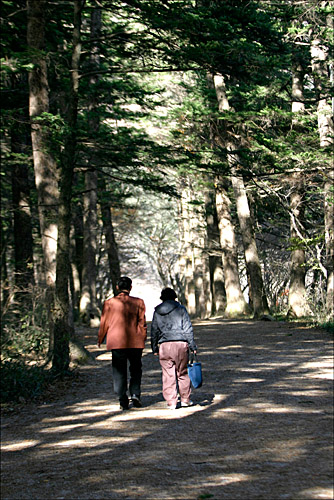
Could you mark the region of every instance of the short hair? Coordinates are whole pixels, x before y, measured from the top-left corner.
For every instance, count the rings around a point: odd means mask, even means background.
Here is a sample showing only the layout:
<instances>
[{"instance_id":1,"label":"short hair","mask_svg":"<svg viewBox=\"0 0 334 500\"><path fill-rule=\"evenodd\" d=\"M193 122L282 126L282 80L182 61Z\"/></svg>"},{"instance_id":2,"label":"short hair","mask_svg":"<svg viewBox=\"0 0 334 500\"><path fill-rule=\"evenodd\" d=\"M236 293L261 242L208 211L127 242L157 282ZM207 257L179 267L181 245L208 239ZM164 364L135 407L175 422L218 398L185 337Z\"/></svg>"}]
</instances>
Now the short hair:
<instances>
[{"instance_id":1,"label":"short hair","mask_svg":"<svg viewBox=\"0 0 334 500\"><path fill-rule=\"evenodd\" d=\"M124 277L120 277L120 278L118 281L117 285L120 290L130 290L132 285L132 281L129 277L123 276Z\"/></svg>"},{"instance_id":2,"label":"short hair","mask_svg":"<svg viewBox=\"0 0 334 500\"><path fill-rule=\"evenodd\" d=\"M167 287L162 290L160 298L162 301L171 300L175 300L177 296L176 292L171 288Z\"/></svg>"}]
</instances>

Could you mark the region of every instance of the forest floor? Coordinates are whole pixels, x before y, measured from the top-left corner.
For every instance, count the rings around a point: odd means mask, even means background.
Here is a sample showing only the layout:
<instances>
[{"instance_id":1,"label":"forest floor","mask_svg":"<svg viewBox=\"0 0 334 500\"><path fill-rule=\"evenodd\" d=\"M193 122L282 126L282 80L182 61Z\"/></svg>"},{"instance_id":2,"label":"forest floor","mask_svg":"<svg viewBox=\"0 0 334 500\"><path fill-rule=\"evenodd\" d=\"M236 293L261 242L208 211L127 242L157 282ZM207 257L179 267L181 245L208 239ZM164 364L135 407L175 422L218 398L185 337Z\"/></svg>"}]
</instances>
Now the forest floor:
<instances>
[{"instance_id":1,"label":"forest floor","mask_svg":"<svg viewBox=\"0 0 334 500\"><path fill-rule=\"evenodd\" d=\"M326 332L291 323L212 319L193 322L203 370L203 386L192 393L194 407L172 411L167 409L162 397L160 365L157 358L151 355L148 342L143 355L142 408L121 412L112 392L111 354L96 347L97 329L82 329L78 331L95 360L77 369L76 375L60 387L51 388L44 400L5 410L2 416L2 500L34 499L195 499L333 499L333 474L332 337Z\"/></svg>"}]
</instances>

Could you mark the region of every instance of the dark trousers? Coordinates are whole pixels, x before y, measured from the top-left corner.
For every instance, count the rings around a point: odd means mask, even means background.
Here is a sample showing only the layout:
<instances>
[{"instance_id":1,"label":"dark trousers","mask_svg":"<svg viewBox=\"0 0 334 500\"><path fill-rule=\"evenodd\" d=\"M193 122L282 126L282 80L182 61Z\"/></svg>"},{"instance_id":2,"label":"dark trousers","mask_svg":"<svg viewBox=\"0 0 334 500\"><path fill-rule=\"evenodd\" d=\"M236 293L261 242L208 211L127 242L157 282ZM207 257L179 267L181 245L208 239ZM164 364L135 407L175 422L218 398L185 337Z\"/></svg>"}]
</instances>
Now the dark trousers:
<instances>
[{"instance_id":1,"label":"dark trousers","mask_svg":"<svg viewBox=\"0 0 334 500\"><path fill-rule=\"evenodd\" d=\"M127 361L129 361L130 380L129 387L130 396L135 395L140 398L141 392L142 362L141 359L143 349L135 348L128 348L124 349L112 349L112 367L114 390L118 397L121 403L127 403L128 399L127 393Z\"/></svg>"}]
</instances>

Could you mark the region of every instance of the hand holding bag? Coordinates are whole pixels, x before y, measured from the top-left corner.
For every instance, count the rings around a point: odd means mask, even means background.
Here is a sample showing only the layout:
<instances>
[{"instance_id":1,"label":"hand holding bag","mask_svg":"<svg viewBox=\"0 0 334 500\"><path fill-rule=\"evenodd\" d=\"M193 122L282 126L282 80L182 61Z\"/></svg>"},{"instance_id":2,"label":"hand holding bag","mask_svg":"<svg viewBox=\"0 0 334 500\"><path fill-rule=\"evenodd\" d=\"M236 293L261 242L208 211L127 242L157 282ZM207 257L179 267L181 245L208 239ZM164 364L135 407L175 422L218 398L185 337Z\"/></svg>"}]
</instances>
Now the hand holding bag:
<instances>
[{"instance_id":1,"label":"hand holding bag","mask_svg":"<svg viewBox=\"0 0 334 500\"><path fill-rule=\"evenodd\" d=\"M202 385L202 368L201 363L197 361L197 355L193 353L191 353L187 367L188 374L192 384L195 389L201 387Z\"/></svg>"}]
</instances>

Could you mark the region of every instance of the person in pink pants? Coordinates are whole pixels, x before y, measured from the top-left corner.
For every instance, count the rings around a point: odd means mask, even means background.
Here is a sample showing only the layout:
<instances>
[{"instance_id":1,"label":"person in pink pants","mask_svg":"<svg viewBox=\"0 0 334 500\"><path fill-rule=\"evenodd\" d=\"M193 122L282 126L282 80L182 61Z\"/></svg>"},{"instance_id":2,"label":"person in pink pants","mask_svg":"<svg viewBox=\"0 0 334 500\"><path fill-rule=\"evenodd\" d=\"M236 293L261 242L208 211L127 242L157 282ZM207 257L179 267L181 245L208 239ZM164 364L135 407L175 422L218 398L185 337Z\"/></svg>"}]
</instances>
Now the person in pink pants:
<instances>
[{"instance_id":1,"label":"person in pink pants","mask_svg":"<svg viewBox=\"0 0 334 500\"><path fill-rule=\"evenodd\" d=\"M190 399L191 389L191 383L187 371L187 366L189 353L189 349L196 354L197 349L194 339L193 329L190 318L185 307L175 300L177 296L174 290L170 288L164 288L161 293L161 297L162 303L155 308L151 328L151 343L152 351L155 355L159 355L159 359L162 370L162 374L163 396L166 401L169 408L174 410L177 406L178 400L178 391L180 395L181 407L191 406L193 404Z\"/></svg>"}]
</instances>

